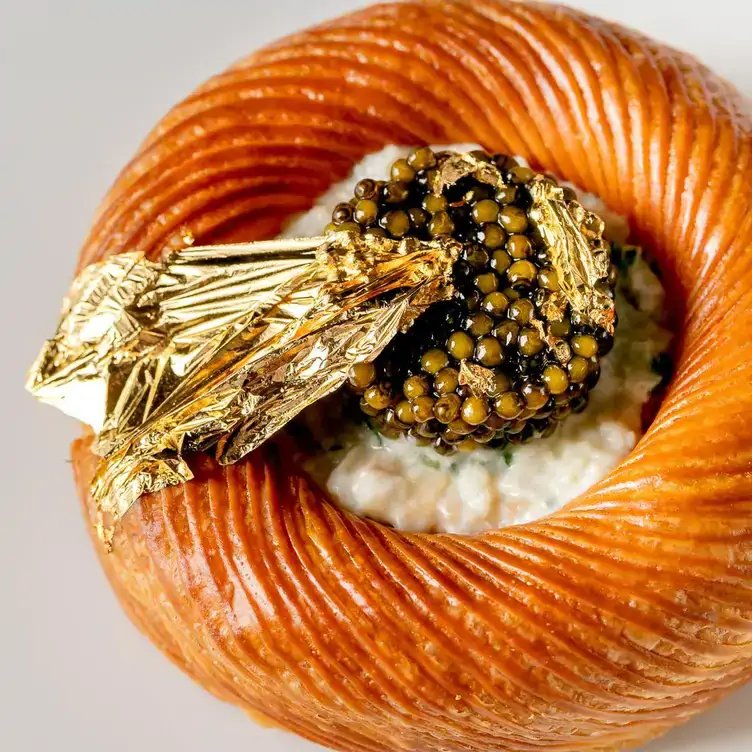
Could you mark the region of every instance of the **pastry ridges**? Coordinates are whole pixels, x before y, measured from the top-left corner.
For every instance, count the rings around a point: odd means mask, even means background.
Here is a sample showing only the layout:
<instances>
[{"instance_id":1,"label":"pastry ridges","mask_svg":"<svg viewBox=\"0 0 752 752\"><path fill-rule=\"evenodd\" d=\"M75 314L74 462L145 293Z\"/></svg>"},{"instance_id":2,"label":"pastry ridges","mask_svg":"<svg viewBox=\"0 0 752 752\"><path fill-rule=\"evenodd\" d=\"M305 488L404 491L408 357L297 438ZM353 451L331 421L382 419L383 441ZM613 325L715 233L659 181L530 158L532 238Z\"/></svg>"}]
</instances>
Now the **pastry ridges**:
<instances>
[{"instance_id":1,"label":"pastry ridges","mask_svg":"<svg viewBox=\"0 0 752 752\"><path fill-rule=\"evenodd\" d=\"M585 188L628 217L637 241L651 249L663 272L679 329L676 373L655 422L628 459L588 492L545 520L479 536L409 535L360 520L330 504L277 445L263 448L236 465L220 468L205 456L194 458L195 481L145 498L125 517L112 555L101 554L105 571L130 617L168 656L213 693L321 743L341 750L607 750L633 745L691 717L749 678L752 655L752 596L749 589L752 500L752 241L750 117L747 103L732 87L691 58L621 27L557 6L503 2L410 2L379 5L286 39L253 55L206 83L162 120L105 197L80 256L80 267L117 252L140 249L155 257L182 244L188 231L201 243L268 238L368 153L388 144L479 142L487 150L510 152ZM94 460L85 437L72 450L80 492L85 502Z\"/></svg>"}]
</instances>

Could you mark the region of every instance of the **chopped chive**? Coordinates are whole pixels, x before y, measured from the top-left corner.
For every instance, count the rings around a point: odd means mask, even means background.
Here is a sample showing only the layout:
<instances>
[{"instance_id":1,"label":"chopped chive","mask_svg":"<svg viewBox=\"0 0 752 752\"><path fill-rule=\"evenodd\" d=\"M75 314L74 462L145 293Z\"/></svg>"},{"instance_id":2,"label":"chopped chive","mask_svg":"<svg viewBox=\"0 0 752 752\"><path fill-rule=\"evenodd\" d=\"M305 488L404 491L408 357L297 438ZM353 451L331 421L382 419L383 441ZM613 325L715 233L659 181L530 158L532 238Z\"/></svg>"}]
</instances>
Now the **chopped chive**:
<instances>
[{"instance_id":1,"label":"chopped chive","mask_svg":"<svg viewBox=\"0 0 752 752\"><path fill-rule=\"evenodd\" d=\"M368 428L373 434L377 438L378 444L382 448L384 444L383 442L383 438L377 428L369 421L367 421L366 424Z\"/></svg>"}]
</instances>

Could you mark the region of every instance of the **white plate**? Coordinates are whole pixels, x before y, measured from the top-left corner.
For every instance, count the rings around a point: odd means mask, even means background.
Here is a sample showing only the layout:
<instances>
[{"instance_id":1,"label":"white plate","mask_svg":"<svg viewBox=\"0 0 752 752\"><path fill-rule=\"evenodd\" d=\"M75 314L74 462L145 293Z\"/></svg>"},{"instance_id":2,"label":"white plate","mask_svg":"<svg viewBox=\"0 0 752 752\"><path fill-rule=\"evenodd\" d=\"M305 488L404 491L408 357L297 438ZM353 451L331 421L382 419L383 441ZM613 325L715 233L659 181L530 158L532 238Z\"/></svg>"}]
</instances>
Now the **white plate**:
<instances>
[{"instance_id":1,"label":"white plate","mask_svg":"<svg viewBox=\"0 0 752 752\"><path fill-rule=\"evenodd\" d=\"M160 115L209 75L269 40L360 4L355 0L99 0L0 0L0 217L0 303L4 353L12 353L0 369L3 416L0 447L4 493L0 529L0 748L9 752L175 750L186 752L256 748L271 752L304 752L315 748L284 733L257 728L242 713L209 697L169 664L124 618L101 574L78 513L67 458L67 443L76 431L71 422L20 393L23 374L54 322L94 207L115 175ZM749 30L752 26L752 4L732 1L592 0L575 4L691 50L746 91L752 91ZM752 721L745 712L752 699L750 688L649 748L650 752L741 752L752 748Z\"/></svg>"}]
</instances>

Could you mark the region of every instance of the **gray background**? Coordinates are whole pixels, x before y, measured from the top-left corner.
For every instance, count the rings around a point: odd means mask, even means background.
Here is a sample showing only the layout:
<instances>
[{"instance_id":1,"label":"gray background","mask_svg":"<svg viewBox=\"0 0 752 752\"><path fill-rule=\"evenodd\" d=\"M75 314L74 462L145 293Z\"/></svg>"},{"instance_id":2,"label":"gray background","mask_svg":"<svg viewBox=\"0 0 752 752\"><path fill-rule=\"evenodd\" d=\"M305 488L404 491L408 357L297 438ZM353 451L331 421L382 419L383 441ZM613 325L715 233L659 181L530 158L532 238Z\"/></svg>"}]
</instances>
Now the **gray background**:
<instances>
[{"instance_id":1,"label":"gray background","mask_svg":"<svg viewBox=\"0 0 752 752\"><path fill-rule=\"evenodd\" d=\"M211 698L172 667L126 621L104 581L79 516L66 450L76 428L71 420L35 403L21 391L24 373L45 337L51 333L80 245L97 202L144 135L166 110L205 78L268 40L361 4L355 0L99 0L0 0L0 324L2 331L0 370L0 478L0 746L10 752L159 750L189 752L253 747L271 752L303 752L316 748L282 732L259 729L238 711ZM749 43L752 3L730 0L591 0L572 4L628 24L694 53L752 95L752 54ZM752 720L745 713L752 699L750 687L711 712L648 748L649 752L739 752L752 748Z\"/></svg>"}]
</instances>

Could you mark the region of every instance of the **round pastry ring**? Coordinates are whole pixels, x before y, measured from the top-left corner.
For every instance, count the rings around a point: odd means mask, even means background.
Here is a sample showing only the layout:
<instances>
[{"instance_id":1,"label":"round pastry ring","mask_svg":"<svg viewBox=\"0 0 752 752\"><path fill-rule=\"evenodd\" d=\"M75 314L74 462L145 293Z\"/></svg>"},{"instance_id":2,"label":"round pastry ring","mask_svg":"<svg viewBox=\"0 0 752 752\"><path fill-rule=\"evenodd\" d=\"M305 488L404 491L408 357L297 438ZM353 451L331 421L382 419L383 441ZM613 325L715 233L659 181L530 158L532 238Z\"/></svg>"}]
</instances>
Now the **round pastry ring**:
<instances>
[{"instance_id":1,"label":"round pastry ring","mask_svg":"<svg viewBox=\"0 0 752 752\"><path fill-rule=\"evenodd\" d=\"M158 254L181 243L187 229L202 243L257 239L275 234L286 216L305 208L364 155L388 143L478 142L490 149L514 153L600 195L612 208L629 216L641 242L655 250L682 323L676 375L655 422L628 459L588 492L545 520L474 537L404 534L349 515L324 500L283 452L263 448L239 464L220 469L205 456L195 459L195 481L145 498L125 517L112 555L101 554L104 567L129 616L169 657L216 695L323 744L344 750L525 750L543 746L561 750L607 750L649 739L708 706L751 676L752 598L748 589L752 490L752 219L752 121L741 95L694 60L617 26L563 8L512 3L426 0L371 8L301 34L253 55L211 80L164 118L106 197L81 256L81 265L133 247ZM83 500L94 463L87 438L73 448Z\"/></svg>"}]
</instances>

